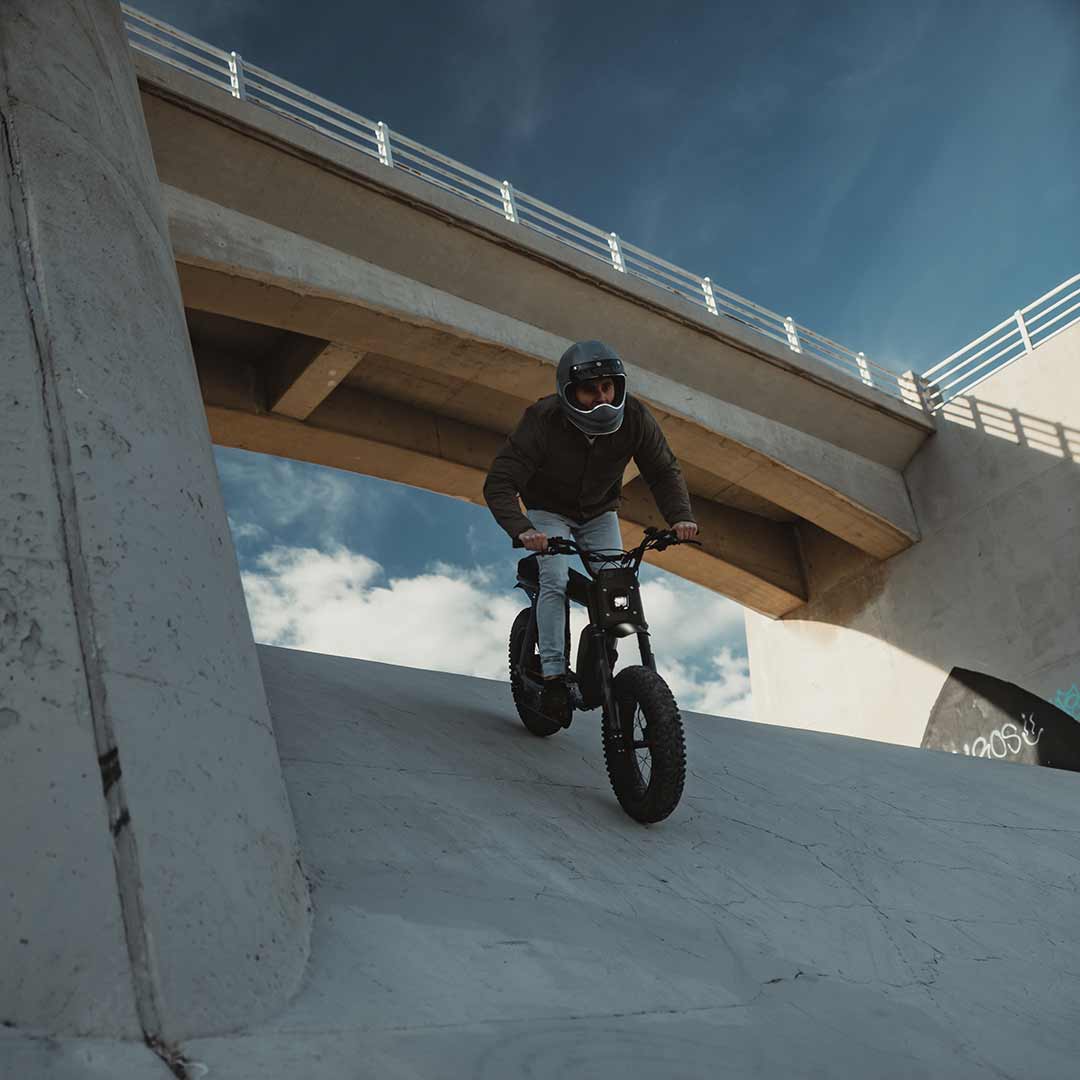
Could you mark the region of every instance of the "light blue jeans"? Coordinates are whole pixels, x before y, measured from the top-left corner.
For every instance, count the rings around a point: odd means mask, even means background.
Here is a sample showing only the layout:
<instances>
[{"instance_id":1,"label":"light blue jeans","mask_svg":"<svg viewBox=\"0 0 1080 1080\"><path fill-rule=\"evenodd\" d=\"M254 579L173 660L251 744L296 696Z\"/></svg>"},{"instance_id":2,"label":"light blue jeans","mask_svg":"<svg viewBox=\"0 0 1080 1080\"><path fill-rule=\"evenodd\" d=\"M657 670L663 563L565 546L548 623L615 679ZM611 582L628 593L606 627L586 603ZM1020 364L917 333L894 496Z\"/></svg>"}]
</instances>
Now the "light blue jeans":
<instances>
[{"instance_id":1,"label":"light blue jeans","mask_svg":"<svg viewBox=\"0 0 1080 1080\"><path fill-rule=\"evenodd\" d=\"M564 654L566 626L566 591L572 555L542 555L538 557L540 587L537 605L538 641L543 676L565 674L568 660ZM572 538L584 550L622 550L622 540L616 511L608 511L582 524L557 514L540 510L527 510L528 516L535 529L550 537Z\"/></svg>"}]
</instances>

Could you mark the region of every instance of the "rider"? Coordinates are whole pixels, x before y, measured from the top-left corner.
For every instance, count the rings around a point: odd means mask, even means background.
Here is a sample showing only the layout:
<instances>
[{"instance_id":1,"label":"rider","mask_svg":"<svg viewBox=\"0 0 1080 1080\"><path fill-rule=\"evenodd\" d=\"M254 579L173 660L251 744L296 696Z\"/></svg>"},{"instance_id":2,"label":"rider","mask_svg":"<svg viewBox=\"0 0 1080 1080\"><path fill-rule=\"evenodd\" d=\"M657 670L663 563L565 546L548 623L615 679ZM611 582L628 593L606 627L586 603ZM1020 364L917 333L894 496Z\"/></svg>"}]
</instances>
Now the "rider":
<instances>
[{"instance_id":1,"label":"rider","mask_svg":"<svg viewBox=\"0 0 1080 1080\"><path fill-rule=\"evenodd\" d=\"M556 374L556 392L530 406L493 461L484 486L484 497L501 528L531 552L545 552L549 537L572 537L583 550L622 549L617 513L624 472L632 457L650 489L661 513L681 540L691 539L698 531L683 475L657 421L642 402L628 393L623 362L612 346L593 340L574 343L561 357ZM566 681L565 628L569 555L552 555L539 560L538 639L544 686L541 707L545 714L566 726L571 715L569 691ZM519 496L529 515L522 514Z\"/></svg>"}]
</instances>

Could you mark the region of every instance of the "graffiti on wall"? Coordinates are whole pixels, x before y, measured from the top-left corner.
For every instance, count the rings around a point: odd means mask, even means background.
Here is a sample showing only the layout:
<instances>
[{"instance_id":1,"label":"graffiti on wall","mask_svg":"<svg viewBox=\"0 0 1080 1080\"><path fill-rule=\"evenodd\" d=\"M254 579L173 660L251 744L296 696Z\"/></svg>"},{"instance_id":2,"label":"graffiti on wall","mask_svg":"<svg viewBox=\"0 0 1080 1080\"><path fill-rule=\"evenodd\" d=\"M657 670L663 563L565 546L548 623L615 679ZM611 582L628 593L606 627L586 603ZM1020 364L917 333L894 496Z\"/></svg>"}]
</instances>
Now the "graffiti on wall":
<instances>
[{"instance_id":1,"label":"graffiti on wall","mask_svg":"<svg viewBox=\"0 0 1080 1080\"><path fill-rule=\"evenodd\" d=\"M968 756L987 757L1001 760L1011 755L1019 756L1025 746L1036 747L1045 729L1037 725L1034 714L1021 714L1021 727L1009 722L993 730L988 737L979 736L971 743L964 742L962 752ZM952 749L952 753L960 753L960 750Z\"/></svg>"},{"instance_id":2,"label":"graffiti on wall","mask_svg":"<svg viewBox=\"0 0 1080 1080\"><path fill-rule=\"evenodd\" d=\"M1080 723L1061 703L1072 704L1080 714L1080 691L1074 686L1076 701L1063 692L1051 703L1013 684L982 673L954 667L943 686L931 711L921 745L925 748L1001 761L1034 764L1080 771Z\"/></svg>"},{"instance_id":3,"label":"graffiti on wall","mask_svg":"<svg viewBox=\"0 0 1080 1080\"><path fill-rule=\"evenodd\" d=\"M1057 690L1053 704L1080 722L1080 688L1075 682L1069 690Z\"/></svg>"}]
</instances>

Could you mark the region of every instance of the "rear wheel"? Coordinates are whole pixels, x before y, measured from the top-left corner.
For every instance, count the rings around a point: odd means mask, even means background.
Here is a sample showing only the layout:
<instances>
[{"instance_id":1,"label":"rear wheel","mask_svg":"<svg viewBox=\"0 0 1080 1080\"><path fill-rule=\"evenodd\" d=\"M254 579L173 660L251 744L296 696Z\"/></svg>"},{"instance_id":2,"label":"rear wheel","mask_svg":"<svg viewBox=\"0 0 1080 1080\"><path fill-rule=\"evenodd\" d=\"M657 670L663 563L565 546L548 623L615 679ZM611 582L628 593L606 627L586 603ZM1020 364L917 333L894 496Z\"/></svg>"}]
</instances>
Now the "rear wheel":
<instances>
[{"instance_id":1,"label":"rear wheel","mask_svg":"<svg viewBox=\"0 0 1080 1080\"><path fill-rule=\"evenodd\" d=\"M563 729L561 725L545 716L539 711L540 695L523 676L521 669L522 648L528 635L531 639L525 653L524 669L535 680L541 680L541 669L535 631L529 636L531 608L527 607L521 610L515 618L511 629L509 643L509 664L511 691L519 716L527 729L536 736L547 737Z\"/></svg>"},{"instance_id":2,"label":"rear wheel","mask_svg":"<svg viewBox=\"0 0 1080 1080\"><path fill-rule=\"evenodd\" d=\"M668 686L660 676L647 667L634 665L623 669L614 678L614 688L618 715L614 718L605 717L603 736L604 755L610 782L620 804L629 816L642 823L653 823L663 820L674 811L682 795L686 769L684 732L678 707Z\"/></svg>"}]
</instances>

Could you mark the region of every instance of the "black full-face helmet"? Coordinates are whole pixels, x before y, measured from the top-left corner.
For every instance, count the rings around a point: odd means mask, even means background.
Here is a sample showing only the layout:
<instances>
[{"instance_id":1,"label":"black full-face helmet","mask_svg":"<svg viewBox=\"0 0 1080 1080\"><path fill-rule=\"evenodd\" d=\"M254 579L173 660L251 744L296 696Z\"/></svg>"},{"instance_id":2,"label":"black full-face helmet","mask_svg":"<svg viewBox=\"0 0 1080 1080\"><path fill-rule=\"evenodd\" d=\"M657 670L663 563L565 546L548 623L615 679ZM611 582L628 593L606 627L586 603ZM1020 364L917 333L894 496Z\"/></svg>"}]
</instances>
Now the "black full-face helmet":
<instances>
[{"instance_id":1,"label":"black full-face helmet","mask_svg":"<svg viewBox=\"0 0 1080 1080\"><path fill-rule=\"evenodd\" d=\"M602 341L590 340L575 343L564 353L559 362L556 376L558 397L564 413L571 422L588 436L612 434L618 430L623 420L626 395L626 377L623 363L617 352ZM574 391L575 384L606 377L613 378L615 385L615 402L598 404L589 410L578 405Z\"/></svg>"}]
</instances>

